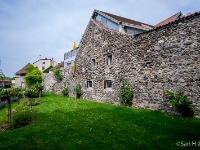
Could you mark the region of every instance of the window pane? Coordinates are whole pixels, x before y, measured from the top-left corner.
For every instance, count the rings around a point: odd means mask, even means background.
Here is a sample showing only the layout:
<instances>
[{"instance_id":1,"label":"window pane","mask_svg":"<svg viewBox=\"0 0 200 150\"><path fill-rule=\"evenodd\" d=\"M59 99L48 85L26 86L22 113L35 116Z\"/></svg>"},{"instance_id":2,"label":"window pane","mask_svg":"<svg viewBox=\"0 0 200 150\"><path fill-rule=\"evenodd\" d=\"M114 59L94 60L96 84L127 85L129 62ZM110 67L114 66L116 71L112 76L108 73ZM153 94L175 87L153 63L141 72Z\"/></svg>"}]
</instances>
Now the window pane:
<instances>
[{"instance_id":1,"label":"window pane","mask_svg":"<svg viewBox=\"0 0 200 150\"><path fill-rule=\"evenodd\" d=\"M95 59L92 59L92 66L95 66L96 64L96 63Z\"/></svg>"},{"instance_id":2,"label":"window pane","mask_svg":"<svg viewBox=\"0 0 200 150\"><path fill-rule=\"evenodd\" d=\"M92 87L92 81L87 81L87 85L88 89L90 87Z\"/></svg>"},{"instance_id":3,"label":"window pane","mask_svg":"<svg viewBox=\"0 0 200 150\"><path fill-rule=\"evenodd\" d=\"M108 65L111 65L112 63L112 55L109 55L108 58Z\"/></svg>"},{"instance_id":4,"label":"window pane","mask_svg":"<svg viewBox=\"0 0 200 150\"><path fill-rule=\"evenodd\" d=\"M107 80L106 83L106 88L111 88L112 87L112 83L111 80Z\"/></svg>"}]
</instances>

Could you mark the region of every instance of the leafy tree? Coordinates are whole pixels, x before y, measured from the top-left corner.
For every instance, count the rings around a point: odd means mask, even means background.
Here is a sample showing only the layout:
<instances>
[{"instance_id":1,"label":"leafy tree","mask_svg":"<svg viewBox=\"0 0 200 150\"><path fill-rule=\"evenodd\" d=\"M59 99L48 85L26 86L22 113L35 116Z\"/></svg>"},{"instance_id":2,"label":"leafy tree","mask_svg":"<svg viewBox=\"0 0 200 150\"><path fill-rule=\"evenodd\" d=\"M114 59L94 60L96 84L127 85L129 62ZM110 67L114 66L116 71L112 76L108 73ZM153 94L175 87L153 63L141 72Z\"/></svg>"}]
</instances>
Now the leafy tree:
<instances>
[{"instance_id":1,"label":"leafy tree","mask_svg":"<svg viewBox=\"0 0 200 150\"><path fill-rule=\"evenodd\" d=\"M39 102L41 98L42 91L44 88L41 83L37 83L35 86L36 90L38 91L39 97Z\"/></svg>"},{"instance_id":2,"label":"leafy tree","mask_svg":"<svg viewBox=\"0 0 200 150\"><path fill-rule=\"evenodd\" d=\"M0 93L0 97L1 101L7 101L8 103L8 122L10 128L11 125L11 115L12 111L11 106L11 99L16 97L17 95L17 91L14 89L10 89L6 90L2 90Z\"/></svg>"},{"instance_id":3,"label":"leafy tree","mask_svg":"<svg viewBox=\"0 0 200 150\"><path fill-rule=\"evenodd\" d=\"M78 84L73 88L73 91L75 95L75 107L77 107L77 97L79 99L80 98L82 93L81 90L81 86L82 85Z\"/></svg>"},{"instance_id":4,"label":"leafy tree","mask_svg":"<svg viewBox=\"0 0 200 150\"><path fill-rule=\"evenodd\" d=\"M41 83L42 81L42 75L41 77L42 73L42 72L37 69L31 64L27 67L26 71L27 70L28 72L29 73L24 76L24 79L26 83L29 87L32 86L33 86L37 83Z\"/></svg>"},{"instance_id":5,"label":"leafy tree","mask_svg":"<svg viewBox=\"0 0 200 150\"><path fill-rule=\"evenodd\" d=\"M29 73L33 71L34 70L38 70L31 64L29 64L29 65L25 70L29 71L27 72Z\"/></svg>"}]
</instances>

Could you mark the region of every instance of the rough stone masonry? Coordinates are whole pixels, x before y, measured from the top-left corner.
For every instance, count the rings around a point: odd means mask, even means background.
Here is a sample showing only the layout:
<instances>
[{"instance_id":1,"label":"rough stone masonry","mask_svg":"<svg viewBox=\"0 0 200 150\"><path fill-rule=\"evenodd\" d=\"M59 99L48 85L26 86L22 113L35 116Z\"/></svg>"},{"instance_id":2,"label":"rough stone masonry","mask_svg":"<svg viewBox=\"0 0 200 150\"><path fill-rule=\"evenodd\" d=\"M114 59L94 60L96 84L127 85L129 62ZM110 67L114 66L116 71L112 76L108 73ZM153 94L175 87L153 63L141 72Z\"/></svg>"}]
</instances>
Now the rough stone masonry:
<instances>
[{"instance_id":1,"label":"rough stone masonry","mask_svg":"<svg viewBox=\"0 0 200 150\"><path fill-rule=\"evenodd\" d=\"M79 46L79 52L76 59L77 68L75 72L69 67L62 70L64 78L62 82L67 84L72 95L72 87L76 85L76 83L80 83L82 87L82 97L88 99L99 101L107 101L119 104L117 93L121 84L120 75L127 79L134 91L133 103L132 107L158 110L172 113L175 109L170 108L167 100L163 95L163 90L169 89L176 90L183 90L189 97L193 104L192 104L195 109L195 116L200 118L200 13L195 13L195 14L188 16L166 25L137 35L133 35L124 33L120 33L101 26L93 19L90 20ZM105 85L107 81L112 81L111 88L106 88ZM112 58L112 63L108 64L108 59ZM88 87L88 82L92 82L92 87ZM95 65L93 64L95 60Z\"/></svg>"}]
</instances>

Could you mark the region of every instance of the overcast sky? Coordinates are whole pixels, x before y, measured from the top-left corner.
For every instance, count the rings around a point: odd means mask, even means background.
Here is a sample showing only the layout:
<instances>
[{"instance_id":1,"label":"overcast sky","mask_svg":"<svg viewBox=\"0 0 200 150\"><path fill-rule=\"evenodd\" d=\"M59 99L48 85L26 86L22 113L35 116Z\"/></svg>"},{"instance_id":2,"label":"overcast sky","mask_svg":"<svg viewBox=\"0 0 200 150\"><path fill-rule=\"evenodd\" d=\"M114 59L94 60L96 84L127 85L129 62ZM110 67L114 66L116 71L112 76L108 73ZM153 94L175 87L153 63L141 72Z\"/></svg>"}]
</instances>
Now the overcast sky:
<instances>
[{"instance_id":1,"label":"overcast sky","mask_svg":"<svg viewBox=\"0 0 200 150\"><path fill-rule=\"evenodd\" d=\"M0 55L1 65L0 67L6 76L13 77L15 73L28 63L32 63L36 61L40 58L53 58L58 62L63 61L64 53L72 49L73 42L79 43L85 30L94 9L99 10L117 15L153 25L154 25L180 11L184 14L191 12L193 13L200 10L200 0L122 0L70 0L0 0Z\"/></svg>"}]
</instances>

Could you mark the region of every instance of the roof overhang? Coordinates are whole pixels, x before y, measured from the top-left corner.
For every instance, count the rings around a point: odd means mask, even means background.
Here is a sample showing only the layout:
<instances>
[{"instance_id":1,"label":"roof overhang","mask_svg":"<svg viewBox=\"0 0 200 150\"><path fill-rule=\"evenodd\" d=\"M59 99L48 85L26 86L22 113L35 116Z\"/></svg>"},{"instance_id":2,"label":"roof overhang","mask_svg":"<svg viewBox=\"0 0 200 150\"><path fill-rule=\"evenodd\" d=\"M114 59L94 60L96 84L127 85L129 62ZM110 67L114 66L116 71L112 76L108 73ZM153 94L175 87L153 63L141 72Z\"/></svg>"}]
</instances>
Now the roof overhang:
<instances>
[{"instance_id":1,"label":"roof overhang","mask_svg":"<svg viewBox=\"0 0 200 150\"><path fill-rule=\"evenodd\" d=\"M117 20L105 14L100 11L95 9L93 13L92 17L96 15L94 14L97 13L107 18L108 19L109 19L118 24L120 24L120 21Z\"/></svg>"},{"instance_id":2,"label":"roof overhang","mask_svg":"<svg viewBox=\"0 0 200 150\"><path fill-rule=\"evenodd\" d=\"M125 26L134 28L147 31L154 28L149 27L145 27L137 25L127 23L119 21L107 15L100 11L95 9L93 12L92 17L93 19L95 17L95 13L97 13L114 22L118 24L120 24L124 27Z\"/></svg>"}]
</instances>

